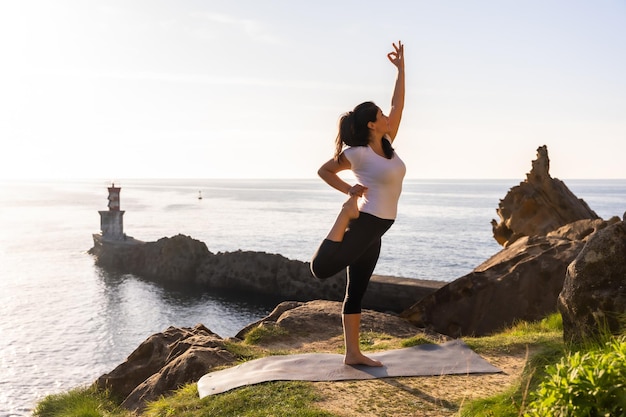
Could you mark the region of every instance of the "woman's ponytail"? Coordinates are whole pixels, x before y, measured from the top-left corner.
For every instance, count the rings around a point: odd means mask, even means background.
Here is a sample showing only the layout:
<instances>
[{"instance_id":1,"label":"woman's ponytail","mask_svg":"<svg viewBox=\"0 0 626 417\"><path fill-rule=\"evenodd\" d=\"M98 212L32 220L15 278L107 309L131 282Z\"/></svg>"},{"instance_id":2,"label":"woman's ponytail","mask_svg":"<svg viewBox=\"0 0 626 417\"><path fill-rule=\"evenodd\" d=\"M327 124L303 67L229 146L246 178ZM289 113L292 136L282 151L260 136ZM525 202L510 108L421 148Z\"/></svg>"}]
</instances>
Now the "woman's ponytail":
<instances>
[{"instance_id":1,"label":"woman's ponytail","mask_svg":"<svg viewBox=\"0 0 626 417\"><path fill-rule=\"evenodd\" d=\"M335 152L334 157L336 161L339 161L339 158L343 149L344 143L347 144L352 142L352 139L355 133L355 116L353 111L344 114L340 117L337 138L336 136L335 143Z\"/></svg>"}]
</instances>

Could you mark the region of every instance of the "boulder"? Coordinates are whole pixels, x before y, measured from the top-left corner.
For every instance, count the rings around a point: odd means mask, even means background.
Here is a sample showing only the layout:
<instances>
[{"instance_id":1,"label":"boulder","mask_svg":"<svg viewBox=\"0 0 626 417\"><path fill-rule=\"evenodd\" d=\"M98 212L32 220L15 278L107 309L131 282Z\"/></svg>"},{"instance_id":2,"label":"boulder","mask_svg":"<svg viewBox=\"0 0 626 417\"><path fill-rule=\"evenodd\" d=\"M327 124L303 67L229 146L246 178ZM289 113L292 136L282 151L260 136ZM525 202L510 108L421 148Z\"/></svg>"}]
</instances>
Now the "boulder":
<instances>
[{"instance_id":1,"label":"boulder","mask_svg":"<svg viewBox=\"0 0 626 417\"><path fill-rule=\"evenodd\" d=\"M112 371L99 377L95 383L101 389L108 389L116 397L123 399L122 405L128 409L141 410L147 402L155 399L199 378L213 368L234 362L236 358L224 348L224 340L202 325L198 325L193 328L179 328L171 327L163 332L151 336L138 347L126 360Z\"/></svg>"},{"instance_id":2,"label":"boulder","mask_svg":"<svg viewBox=\"0 0 626 417\"><path fill-rule=\"evenodd\" d=\"M563 227L544 236L525 237L519 238L465 276L459 278L420 300L400 315L419 327L424 327L452 337L469 336L484 336L501 330L519 320L538 320L557 310L556 303L562 288L568 264L572 262L589 238L598 230L605 228L609 222L599 220L582 220Z\"/></svg>"},{"instance_id":3,"label":"boulder","mask_svg":"<svg viewBox=\"0 0 626 417\"><path fill-rule=\"evenodd\" d=\"M172 392L186 384L195 382L212 369L221 366L234 363L235 359L234 355L222 348L197 346L190 347L181 354L168 362L161 370L151 376L135 388L127 398L120 404L125 408L133 410L142 410L148 402L153 401L164 395Z\"/></svg>"},{"instance_id":4,"label":"boulder","mask_svg":"<svg viewBox=\"0 0 626 417\"><path fill-rule=\"evenodd\" d=\"M271 338L271 344L288 342L290 348L300 348L304 344L343 336L342 317L342 302L319 300L309 302L285 302L280 304L266 317L246 327L239 332L236 337L242 339L252 330L258 327L273 327L281 330L272 333L279 335ZM368 331L387 334L391 336L403 338L415 336L420 333L424 333L424 329L418 328L406 320L394 314L389 314L368 310L363 310L361 318L361 332ZM445 340L445 336L430 334L432 338L439 340Z\"/></svg>"},{"instance_id":5,"label":"boulder","mask_svg":"<svg viewBox=\"0 0 626 417\"><path fill-rule=\"evenodd\" d=\"M563 182L556 178L552 178L549 173L549 160L547 146L543 145L537 149L537 159L532 162L532 169L527 175L525 181L510 189L506 196L500 202L496 211L500 219L499 223L495 219L491 221L494 238L499 244L505 247L523 236L544 236L548 233L567 224L584 219L599 219L598 215L590 209L585 201L576 197Z\"/></svg>"},{"instance_id":6,"label":"boulder","mask_svg":"<svg viewBox=\"0 0 626 417\"><path fill-rule=\"evenodd\" d=\"M606 331L616 334L626 331L626 226L623 220L617 222L594 234L567 269L564 285L558 299L558 309L563 319L564 337L566 341L582 342L596 338Z\"/></svg>"}]
</instances>

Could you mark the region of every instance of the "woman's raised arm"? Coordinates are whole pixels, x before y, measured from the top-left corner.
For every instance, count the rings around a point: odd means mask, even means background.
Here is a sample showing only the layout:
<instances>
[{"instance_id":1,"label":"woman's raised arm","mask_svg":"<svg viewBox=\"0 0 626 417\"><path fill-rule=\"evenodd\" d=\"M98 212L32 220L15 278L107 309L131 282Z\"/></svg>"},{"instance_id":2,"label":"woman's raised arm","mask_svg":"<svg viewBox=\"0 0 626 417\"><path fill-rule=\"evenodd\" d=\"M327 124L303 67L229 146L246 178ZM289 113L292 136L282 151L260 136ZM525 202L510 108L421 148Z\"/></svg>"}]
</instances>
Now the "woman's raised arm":
<instances>
[{"instance_id":1,"label":"woman's raised arm","mask_svg":"<svg viewBox=\"0 0 626 417\"><path fill-rule=\"evenodd\" d=\"M398 131L404 106L405 92L404 50L404 46L400 40L397 45L393 43L394 50L387 55L390 62L396 66L398 71L392 98L391 109L388 116L390 129L389 136L392 142L393 142Z\"/></svg>"}]
</instances>

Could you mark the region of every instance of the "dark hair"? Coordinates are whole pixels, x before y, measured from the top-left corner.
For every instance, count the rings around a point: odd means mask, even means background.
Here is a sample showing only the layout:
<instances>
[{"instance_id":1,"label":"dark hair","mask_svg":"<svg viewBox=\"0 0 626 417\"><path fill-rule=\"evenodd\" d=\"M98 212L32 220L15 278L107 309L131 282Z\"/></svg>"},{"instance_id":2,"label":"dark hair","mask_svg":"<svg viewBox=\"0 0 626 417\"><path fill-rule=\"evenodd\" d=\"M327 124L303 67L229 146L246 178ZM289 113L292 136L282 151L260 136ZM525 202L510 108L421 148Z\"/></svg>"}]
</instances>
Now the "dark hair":
<instances>
[{"instance_id":1,"label":"dark hair","mask_svg":"<svg viewBox=\"0 0 626 417\"><path fill-rule=\"evenodd\" d=\"M335 141L335 153L334 158L338 161L341 155L344 145L351 146L368 146L370 135L369 122L375 122L378 114L379 107L372 102L365 102L358 105L351 111L342 115L339 121L339 125L338 134ZM386 158L391 159L394 151L389 140L384 136L382 144Z\"/></svg>"}]
</instances>

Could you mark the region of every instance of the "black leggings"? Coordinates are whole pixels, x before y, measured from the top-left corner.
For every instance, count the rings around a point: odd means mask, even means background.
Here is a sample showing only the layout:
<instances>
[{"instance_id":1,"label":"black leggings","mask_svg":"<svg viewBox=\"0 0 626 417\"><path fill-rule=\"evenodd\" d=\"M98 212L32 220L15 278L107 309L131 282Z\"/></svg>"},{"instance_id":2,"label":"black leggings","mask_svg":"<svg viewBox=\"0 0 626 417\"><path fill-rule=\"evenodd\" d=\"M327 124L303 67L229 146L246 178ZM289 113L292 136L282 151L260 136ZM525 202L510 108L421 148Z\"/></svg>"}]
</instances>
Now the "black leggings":
<instances>
[{"instance_id":1,"label":"black leggings","mask_svg":"<svg viewBox=\"0 0 626 417\"><path fill-rule=\"evenodd\" d=\"M316 278L322 279L329 278L347 267L347 284L343 307L343 314L357 314L361 312L361 302L379 257L381 245L381 238L395 220L382 219L367 213L360 213L359 217L350 221L349 225L341 242L337 242L325 239L314 255L311 262L311 271Z\"/></svg>"}]
</instances>

